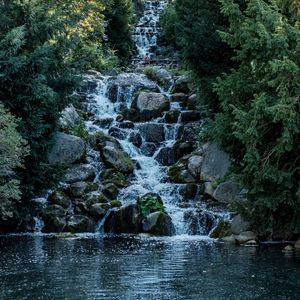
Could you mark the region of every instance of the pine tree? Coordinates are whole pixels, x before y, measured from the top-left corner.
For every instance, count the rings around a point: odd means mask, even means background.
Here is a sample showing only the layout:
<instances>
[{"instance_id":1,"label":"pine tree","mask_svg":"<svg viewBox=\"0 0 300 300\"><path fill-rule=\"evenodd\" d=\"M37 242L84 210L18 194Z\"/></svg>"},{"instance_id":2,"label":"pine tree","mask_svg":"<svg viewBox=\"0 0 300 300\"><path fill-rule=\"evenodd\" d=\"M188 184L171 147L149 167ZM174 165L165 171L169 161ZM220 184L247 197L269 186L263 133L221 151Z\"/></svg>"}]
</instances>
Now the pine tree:
<instances>
[{"instance_id":1,"label":"pine tree","mask_svg":"<svg viewBox=\"0 0 300 300\"><path fill-rule=\"evenodd\" d=\"M215 133L226 150L232 154L236 164L236 172L243 185L249 188L249 197L251 201L248 206L243 208L243 213L255 223L260 230L274 232L281 228L300 233L300 103L299 99L300 91L300 29L299 16L293 5L293 1L261 0L249 0L245 9L241 9L237 2L233 0L222 0L222 11L230 20L229 30L221 33L222 39L235 50L235 60L240 65L229 74L219 78L216 89L221 101L222 111L217 118L215 126Z\"/></svg>"}]
</instances>

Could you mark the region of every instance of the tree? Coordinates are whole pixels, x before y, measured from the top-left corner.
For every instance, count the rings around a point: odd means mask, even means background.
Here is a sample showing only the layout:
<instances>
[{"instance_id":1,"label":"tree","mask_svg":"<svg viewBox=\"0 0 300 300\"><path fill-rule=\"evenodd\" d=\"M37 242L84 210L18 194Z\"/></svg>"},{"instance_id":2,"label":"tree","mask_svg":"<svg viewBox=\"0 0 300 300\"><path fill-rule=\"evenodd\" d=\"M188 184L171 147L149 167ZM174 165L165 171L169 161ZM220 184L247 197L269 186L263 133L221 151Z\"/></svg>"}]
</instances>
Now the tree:
<instances>
[{"instance_id":1,"label":"tree","mask_svg":"<svg viewBox=\"0 0 300 300\"><path fill-rule=\"evenodd\" d=\"M300 53L299 42L300 38L299 15L293 5L292 1L280 1L248 0L245 10L241 9L237 2L233 0L221 0L223 14L229 18L230 24L229 30L221 33L222 39L235 50L235 59L238 63L238 67L229 74L218 79L216 90L221 102L222 111L217 117L215 125L215 133L219 141L235 160L236 173L241 183L249 189L249 197L250 201L247 206L242 209L243 214L252 220L259 230L263 231L276 232L280 229L285 229L291 232L300 233L300 103L299 99L300 91Z\"/></svg>"},{"instance_id":2,"label":"tree","mask_svg":"<svg viewBox=\"0 0 300 300\"><path fill-rule=\"evenodd\" d=\"M28 148L26 148L26 143L17 131L17 126L15 118L10 113L4 109L3 105L0 102L0 179L0 226L5 223L10 223L15 221L16 206L21 197L21 193L19 187L20 183L14 169L22 167L23 158L28 154Z\"/></svg>"}]
</instances>

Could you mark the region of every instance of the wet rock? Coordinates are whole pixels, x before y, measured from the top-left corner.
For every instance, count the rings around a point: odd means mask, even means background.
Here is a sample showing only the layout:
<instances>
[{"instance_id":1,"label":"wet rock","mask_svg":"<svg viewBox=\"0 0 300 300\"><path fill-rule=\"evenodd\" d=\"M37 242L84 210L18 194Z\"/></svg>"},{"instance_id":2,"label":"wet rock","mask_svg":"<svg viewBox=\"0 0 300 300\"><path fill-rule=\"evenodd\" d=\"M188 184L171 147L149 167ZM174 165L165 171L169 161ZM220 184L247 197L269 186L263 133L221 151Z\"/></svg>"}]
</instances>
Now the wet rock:
<instances>
[{"instance_id":1,"label":"wet rock","mask_svg":"<svg viewBox=\"0 0 300 300\"><path fill-rule=\"evenodd\" d=\"M300 250L300 239L298 239L294 246L294 247L296 250Z\"/></svg>"},{"instance_id":2,"label":"wet rock","mask_svg":"<svg viewBox=\"0 0 300 300\"><path fill-rule=\"evenodd\" d=\"M84 200L87 208L89 208L94 204L98 203L102 204L106 204L110 201L109 200L106 196L101 193L97 192L94 192L86 194Z\"/></svg>"},{"instance_id":3,"label":"wet rock","mask_svg":"<svg viewBox=\"0 0 300 300\"><path fill-rule=\"evenodd\" d=\"M195 110L197 106L197 95L195 94L193 94L188 98L187 107L190 110Z\"/></svg>"},{"instance_id":4,"label":"wet rock","mask_svg":"<svg viewBox=\"0 0 300 300\"><path fill-rule=\"evenodd\" d=\"M96 225L94 221L88 217L83 215L74 215L70 217L67 222L66 230L73 233L90 232L94 232L95 230Z\"/></svg>"},{"instance_id":5,"label":"wet rock","mask_svg":"<svg viewBox=\"0 0 300 300\"><path fill-rule=\"evenodd\" d=\"M116 199L117 195L118 197L119 191L119 190L117 186L113 183L109 183L107 184L103 187L102 193L104 194L104 195L112 200Z\"/></svg>"},{"instance_id":6,"label":"wet rock","mask_svg":"<svg viewBox=\"0 0 300 300\"><path fill-rule=\"evenodd\" d=\"M213 230L210 235L211 238L217 238L222 239L226 237L226 236L230 236L231 232L231 227L230 222L222 220L218 224Z\"/></svg>"},{"instance_id":7,"label":"wet rock","mask_svg":"<svg viewBox=\"0 0 300 300\"><path fill-rule=\"evenodd\" d=\"M231 230L233 234L238 235L243 232L248 231L249 231L250 227L250 223L249 222L244 220L241 216L242 215L238 215L234 217L231 222Z\"/></svg>"},{"instance_id":8,"label":"wet rock","mask_svg":"<svg viewBox=\"0 0 300 300\"><path fill-rule=\"evenodd\" d=\"M175 102L182 102L186 104L188 99L188 95L187 95L184 93L175 93L170 96L170 101Z\"/></svg>"},{"instance_id":9,"label":"wet rock","mask_svg":"<svg viewBox=\"0 0 300 300\"><path fill-rule=\"evenodd\" d=\"M159 93L147 92L141 92L138 97L136 101L136 102L133 103L134 107L139 112L141 121L148 121L154 118L161 116L162 112L170 109L170 104L167 98L163 95Z\"/></svg>"},{"instance_id":10,"label":"wet rock","mask_svg":"<svg viewBox=\"0 0 300 300\"><path fill-rule=\"evenodd\" d=\"M178 121L179 115L181 113L177 110L173 110L166 112L166 113L164 117L166 123L177 123Z\"/></svg>"},{"instance_id":11,"label":"wet rock","mask_svg":"<svg viewBox=\"0 0 300 300\"><path fill-rule=\"evenodd\" d=\"M197 181L196 180L188 170L187 171L186 161L187 160L183 159L179 161L174 165L169 168L169 175L172 182L177 183L194 183Z\"/></svg>"},{"instance_id":12,"label":"wet rock","mask_svg":"<svg viewBox=\"0 0 300 300\"><path fill-rule=\"evenodd\" d=\"M92 205L89 210L89 214L95 219L98 220L102 219L105 215L109 208L109 205L107 204L100 203L96 203Z\"/></svg>"},{"instance_id":13,"label":"wet rock","mask_svg":"<svg viewBox=\"0 0 300 300\"><path fill-rule=\"evenodd\" d=\"M196 145L193 141L189 141L177 140L173 147L176 160L176 161L183 157L184 156L189 154L195 150L196 149Z\"/></svg>"},{"instance_id":14,"label":"wet rock","mask_svg":"<svg viewBox=\"0 0 300 300\"><path fill-rule=\"evenodd\" d=\"M180 131L178 135L178 139L181 139L182 141L193 142L195 142L194 143L198 141L199 134L201 126L201 122L190 122L192 123L185 124Z\"/></svg>"},{"instance_id":15,"label":"wet rock","mask_svg":"<svg viewBox=\"0 0 300 300\"><path fill-rule=\"evenodd\" d=\"M128 139L130 143L131 142L134 145L139 148L142 144L142 139L141 135L137 132L131 132Z\"/></svg>"},{"instance_id":16,"label":"wet rock","mask_svg":"<svg viewBox=\"0 0 300 300\"><path fill-rule=\"evenodd\" d=\"M127 173L132 173L134 169L134 164L133 162L127 153L123 151L110 146L105 146L102 153L103 155L104 161L110 166L122 172Z\"/></svg>"},{"instance_id":17,"label":"wet rock","mask_svg":"<svg viewBox=\"0 0 300 300\"><path fill-rule=\"evenodd\" d=\"M117 127L124 129L133 129L135 125L134 124L133 122L129 121L123 121L125 122L118 123Z\"/></svg>"},{"instance_id":18,"label":"wet rock","mask_svg":"<svg viewBox=\"0 0 300 300\"><path fill-rule=\"evenodd\" d=\"M152 143L146 143L148 142L144 143L143 143L140 149L143 155L151 157L152 156L153 156L156 150L156 144Z\"/></svg>"},{"instance_id":19,"label":"wet rock","mask_svg":"<svg viewBox=\"0 0 300 300\"><path fill-rule=\"evenodd\" d=\"M120 128L116 127L111 127L108 132L111 136L121 140L125 140L127 137L127 132L124 130Z\"/></svg>"},{"instance_id":20,"label":"wet rock","mask_svg":"<svg viewBox=\"0 0 300 300\"><path fill-rule=\"evenodd\" d=\"M159 162L164 166L170 166L174 164L175 162L175 158L174 151L172 148L164 147L160 149L155 157L155 159Z\"/></svg>"},{"instance_id":21,"label":"wet rock","mask_svg":"<svg viewBox=\"0 0 300 300\"><path fill-rule=\"evenodd\" d=\"M61 113L61 115L59 121L60 127L64 130L70 129L79 124L81 120L79 115L73 105L71 103L71 105L64 109Z\"/></svg>"},{"instance_id":22,"label":"wet rock","mask_svg":"<svg viewBox=\"0 0 300 300\"><path fill-rule=\"evenodd\" d=\"M78 182L71 184L68 189L68 193L73 197L77 197L79 198L84 197L87 193L92 191L92 190L97 188L95 185L88 182Z\"/></svg>"},{"instance_id":23,"label":"wet rock","mask_svg":"<svg viewBox=\"0 0 300 300\"><path fill-rule=\"evenodd\" d=\"M149 214L143 221L143 232L159 236L171 236L175 234L175 229L171 219L168 215L162 212L156 212Z\"/></svg>"},{"instance_id":24,"label":"wet rock","mask_svg":"<svg viewBox=\"0 0 300 300\"><path fill-rule=\"evenodd\" d=\"M83 159L85 155L86 151L86 145L84 141L79 137L63 133L56 133L53 140L54 144L48 154L48 160L51 165L65 166L79 161Z\"/></svg>"},{"instance_id":25,"label":"wet rock","mask_svg":"<svg viewBox=\"0 0 300 300\"><path fill-rule=\"evenodd\" d=\"M138 127L140 131L142 136L146 142L155 143L159 143L164 141L165 139L165 133L164 126L163 124L149 123L144 123L146 124L142 124Z\"/></svg>"},{"instance_id":26,"label":"wet rock","mask_svg":"<svg viewBox=\"0 0 300 300\"><path fill-rule=\"evenodd\" d=\"M202 162L203 162L203 157L198 155L194 155L190 157L188 161L188 169L191 174L196 178L200 178Z\"/></svg>"},{"instance_id":27,"label":"wet rock","mask_svg":"<svg viewBox=\"0 0 300 300\"><path fill-rule=\"evenodd\" d=\"M293 252L294 250L294 248L290 245L288 245L285 247L284 248L282 251L282 252L289 253Z\"/></svg>"},{"instance_id":28,"label":"wet rock","mask_svg":"<svg viewBox=\"0 0 300 300\"><path fill-rule=\"evenodd\" d=\"M186 123L198 121L201 119L200 113L196 111L182 111L180 115L180 120L182 123Z\"/></svg>"},{"instance_id":29,"label":"wet rock","mask_svg":"<svg viewBox=\"0 0 300 300\"><path fill-rule=\"evenodd\" d=\"M140 120L140 116L137 110L138 109L130 108L126 108L122 110L122 114L125 120L129 120L133 122L138 122Z\"/></svg>"},{"instance_id":30,"label":"wet rock","mask_svg":"<svg viewBox=\"0 0 300 300\"><path fill-rule=\"evenodd\" d=\"M117 200L113 200L110 202L110 206L113 208L118 208L122 206L122 205L121 201Z\"/></svg>"},{"instance_id":31,"label":"wet rock","mask_svg":"<svg viewBox=\"0 0 300 300\"><path fill-rule=\"evenodd\" d=\"M215 190L212 182L205 182L204 185L205 189L204 187L204 194L209 196L212 197L213 197L213 195Z\"/></svg>"},{"instance_id":32,"label":"wet rock","mask_svg":"<svg viewBox=\"0 0 300 300\"><path fill-rule=\"evenodd\" d=\"M66 220L65 215L66 217L66 212L64 208L62 206L58 205L49 205L45 210L43 213L42 218L44 222L44 225L43 232L47 233L52 232L62 232L64 229L66 225Z\"/></svg>"},{"instance_id":33,"label":"wet rock","mask_svg":"<svg viewBox=\"0 0 300 300\"><path fill-rule=\"evenodd\" d=\"M110 127L114 120L113 118L99 118L93 121L94 124L99 126L99 127L107 129L110 128Z\"/></svg>"},{"instance_id":34,"label":"wet rock","mask_svg":"<svg viewBox=\"0 0 300 300\"><path fill-rule=\"evenodd\" d=\"M256 236L252 231L244 231L246 232L241 232L239 235L235 236L236 241L240 244L243 244L251 240L255 240Z\"/></svg>"},{"instance_id":35,"label":"wet rock","mask_svg":"<svg viewBox=\"0 0 300 300\"><path fill-rule=\"evenodd\" d=\"M231 236L226 236L222 238L222 241L228 243L235 244L236 242L235 236L233 235L229 235Z\"/></svg>"},{"instance_id":36,"label":"wet rock","mask_svg":"<svg viewBox=\"0 0 300 300\"><path fill-rule=\"evenodd\" d=\"M182 93L189 94L190 92L189 85L191 81L187 76L181 76L176 80L172 89L172 93Z\"/></svg>"},{"instance_id":37,"label":"wet rock","mask_svg":"<svg viewBox=\"0 0 300 300\"><path fill-rule=\"evenodd\" d=\"M107 233L118 233L116 234L125 233L140 233L142 228L141 229L142 216L140 208L137 204L129 204L118 209L113 209L107 217L104 224L104 231Z\"/></svg>"},{"instance_id":38,"label":"wet rock","mask_svg":"<svg viewBox=\"0 0 300 300\"><path fill-rule=\"evenodd\" d=\"M54 205L58 205L64 208L64 209L68 208L71 204L71 200L66 194L61 191L55 191L48 197L48 201L49 203Z\"/></svg>"},{"instance_id":39,"label":"wet rock","mask_svg":"<svg viewBox=\"0 0 300 300\"><path fill-rule=\"evenodd\" d=\"M218 147L217 143L213 142L215 143L210 144L205 151L204 158L201 169L201 180L206 181L214 181L217 179L225 177L225 176L228 172L231 165L229 155L224 152Z\"/></svg>"},{"instance_id":40,"label":"wet rock","mask_svg":"<svg viewBox=\"0 0 300 300\"><path fill-rule=\"evenodd\" d=\"M86 164L79 164L81 165L77 165L73 166L66 171L68 172L64 175L63 182L70 184L77 182L84 181L93 181L95 177L95 173L96 173L95 169L93 166Z\"/></svg>"},{"instance_id":41,"label":"wet rock","mask_svg":"<svg viewBox=\"0 0 300 300\"><path fill-rule=\"evenodd\" d=\"M114 169L106 169L102 174L101 181L104 185L110 183L114 183L116 186L121 187L125 187L129 186L129 182L126 175Z\"/></svg>"},{"instance_id":42,"label":"wet rock","mask_svg":"<svg viewBox=\"0 0 300 300\"><path fill-rule=\"evenodd\" d=\"M219 185L218 186L214 192L213 197L216 200L223 203L228 203L233 202L239 190L239 189L236 183L232 181L228 181L224 182Z\"/></svg>"},{"instance_id":43,"label":"wet rock","mask_svg":"<svg viewBox=\"0 0 300 300\"><path fill-rule=\"evenodd\" d=\"M152 67L148 67L145 71L146 76L151 80L155 81L156 82L160 85L164 86L168 86L172 77L172 76L169 71L166 70L166 69L156 66Z\"/></svg>"},{"instance_id":44,"label":"wet rock","mask_svg":"<svg viewBox=\"0 0 300 300\"><path fill-rule=\"evenodd\" d=\"M196 195L197 197L198 188L199 188L197 184L190 183L192 184L187 184L183 185L180 191L180 194L183 196L184 200L188 200L195 199Z\"/></svg>"}]
</instances>

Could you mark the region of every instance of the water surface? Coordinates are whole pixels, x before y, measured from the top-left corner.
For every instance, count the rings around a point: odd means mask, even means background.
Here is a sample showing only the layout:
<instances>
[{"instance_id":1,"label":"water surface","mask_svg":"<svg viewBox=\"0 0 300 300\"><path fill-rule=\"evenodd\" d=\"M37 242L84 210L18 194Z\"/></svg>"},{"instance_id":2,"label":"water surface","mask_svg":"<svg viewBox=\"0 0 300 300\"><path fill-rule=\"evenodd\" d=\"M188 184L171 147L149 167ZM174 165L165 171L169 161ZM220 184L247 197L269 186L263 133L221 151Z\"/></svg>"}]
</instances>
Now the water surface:
<instances>
[{"instance_id":1,"label":"water surface","mask_svg":"<svg viewBox=\"0 0 300 300\"><path fill-rule=\"evenodd\" d=\"M285 255L281 252L281 248L259 248L230 246L194 237L178 237L161 239L137 238L130 237L120 238L84 237L73 239L56 239L48 237L1 237L0 242L0 299L4 300L27 299L121 299L128 300L139 299L152 300L170 299L174 300L189 299L300 299L300 254Z\"/></svg>"}]
</instances>

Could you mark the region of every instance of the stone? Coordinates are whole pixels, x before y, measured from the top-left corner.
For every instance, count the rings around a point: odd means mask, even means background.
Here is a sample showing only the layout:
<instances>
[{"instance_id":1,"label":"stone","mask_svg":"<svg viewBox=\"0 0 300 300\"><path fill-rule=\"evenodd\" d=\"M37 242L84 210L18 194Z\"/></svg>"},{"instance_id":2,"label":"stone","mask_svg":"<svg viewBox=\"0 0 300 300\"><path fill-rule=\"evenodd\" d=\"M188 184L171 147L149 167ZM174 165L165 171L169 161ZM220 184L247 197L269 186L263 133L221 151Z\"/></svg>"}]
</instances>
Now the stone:
<instances>
[{"instance_id":1,"label":"stone","mask_svg":"<svg viewBox=\"0 0 300 300\"><path fill-rule=\"evenodd\" d=\"M124 129L116 127L114 127L114 126L110 128L108 132L109 134L110 135L115 138L122 140L125 140L127 137L127 133Z\"/></svg>"},{"instance_id":2,"label":"stone","mask_svg":"<svg viewBox=\"0 0 300 300\"><path fill-rule=\"evenodd\" d=\"M196 145L193 141L189 141L177 140L173 147L175 156L175 160L177 161L178 160L184 156L189 154L196 149Z\"/></svg>"},{"instance_id":3,"label":"stone","mask_svg":"<svg viewBox=\"0 0 300 300\"><path fill-rule=\"evenodd\" d=\"M187 107L190 110L195 110L197 107L197 95L195 94L193 94L188 98Z\"/></svg>"},{"instance_id":4,"label":"stone","mask_svg":"<svg viewBox=\"0 0 300 300\"><path fill-rule=\"evenodd\" d=\"M213 197L214 192L215 190L212 182L205 182L204 185L204 194L209 196L212 197Z\"/></svg>"},{"instance_id":5,"label":"stone","mask_svg":"<svg viewBox=\"0 0 300 300\"><path fill-rule=\"evenodd\" d=\"M208 146L205 151L204 158L202 163L201 172L201 180L204 181L215 181L218 179L225 177L225 176L228 172L231 165L229 155L222 151L218 146L216 142L214 142Z\"/></svg>"},{"instance_id":6,"label":"stone","mask_svg":"<svg viewBox=\"0 0 300 300\"><path fill-rule=\"evenodd\" d=\"M155 213L150 213L143 221L143 232L151 234L158 236L171 236L175 234L175 228L170 217L166 214L162 212L153 212Z\"/></svg>"},{"instance_id":7,"label":"stone","mask_svg":"<svg viewBox=\"0 0 300 300\"><path fill-rule=\"evenodd\" d=\"M110 203L111 207L114 208L118 208L122 206L122 205L121 201L117 200L112 200Z\"/></svg>"},{"instance_id":8,"label":"stone","mask_svg":"<svg viewBox=\"0 0 300 300\"><path fill-rule=\"evenodd\" d=\"M198 121L202 118L201 117L200 112L190 110L192 111L182 111L180 115L180 122L184 123L188 123Z\"/></svg>"},{"instance_id":9,"label":"stone","mask_svg":"<svg viewBox=\"0 0 300 300\"><path fill-rule=\"evenodd\" d=\"M72 233L91 232L94 232L95 230L96 225L94 221L88 217L83 215L72 215L67 221L67 223L66 230Z\"/></svg>"},{"instance_id":10,"label":"stone","mask_svg":"<svg viewBox=\"0 0 300 300\"><path fill-rule=\"evenodd\" d=\"M141 145L140 149L143 155L150 157L152 157L153 156L155 152L157 147L156 144L152 143L150 143L146 142Z\"/></svg>"},{"instance_id":11,"label":"stone","mask_svg":"<svg viewBox=\"0 0 300 300\"><path fill-rule=\"evenodd\" d=\"M239 191L239 189L236 183L230 180L217 185L219 186L214 190L213 198L216 200L223 203L230 203L234 201L235 197Z\"/></svg>"},{"instance_id":12,"label":"stone","mask_svg":"<svg viewBox=\"0 0 300 300\"><path fill-rule=\"evenodd\" d=\"M121 187L125 187L129 186L129 182L128 182L126 174L124 174L114 169L107 169L102 173L101 180L101 181L104 185L110 183L114 183L116 186Z\"/></svg>"},{"instance_id":13,"label":"stone","mask_svg":"<svg viewBox=\"0 0 300 300\"><path fill-rule=\"evenodd\" d=\"M92 192L87 194L86 194L84 198L85 203L87 207L88 208L89 208L94 204L98 203L103 204L105 204L109 202L109 199L101 193L97 192Z\"/></svg>"},{"instance_id":14,"label":"stone","mask_svg":"<svg viewBox=\"0 0 300 300\"><path fill-rule=\"evenodd\" d=\"M189 94L190 92L189 85L191 81L187 76L180 76L175 82L173 87L172 90L172 94L177 93L182 93Z\"/></svg>"},{"instance_id":15,"label":"stone","mask_svg":"<svg viewBox=\"0 0 300 300\"><path fill-rule=\"evenodd\" d=\"M86 164L79 164L81 165L76 165L69 168L63 178L63 182L70 184L77 182L84 181L93 181L96 175L96 171L94 167L90 165Z\"/></svg>"},{"instance_id":16,"label":"stone","mask_svg":"<svg viewBox=\"0 0 300 300\"><path fill-rule=\"evenodd\" d=\"M164 124L149 123L146 123L139 125L138 128L139 129L141 134L144 139L145 142L155 143L157 144L163 142L165 139L165 135Z\"/></svg>"},{"instance_id":17,"label":"stone","mask_svg":"<svg viewBox=\"0 0 300 300\"><path fill-rule=\"evenodd\" d=\"M249 241L254 240L255 240L256 236L252 231L244 231L246 232L241 232L239 235L235 236L236 241L240 244L243 244Z\"/></svg>"},{"instance_id":18,"label":"stone","mask_svg":"<svg viewBox=\"0 0 300 300\"><path fill-rule=\"evenodd\" d=\"M171 73L167 70L163 68L156 66L152 67L150 67L146 68L145 73L146 75L149 79L154 81L163 86L167 86L172 78L172 77Z\"/></svg>"},{"instance_id":19,"label":"stone","mask_svg":"<svg viewBox=\"0 0 300 300\"><path fill-rule=\"evenodd\" d=\"M59 120L60 127L64 130L71 129L75 126L79 124L81 120L79 115L73 105L71 103L71 105L65 108L61 113Z\"/></svg>"},{"instance_id":20,"label":"stone","mask_svg":"<svg viewBox=\"0 0 300 300\"><path fill-rule=\"evenodd\" d=\"M285 247L284 248L282 251L282 252L289 253L294 251L294 248L290 245L288 245Z\"/></svg>"},{"instance_id":21,"label":"stone","mask_svg":"<svg viewBox=\"0 0 300 300\"><path fill-rule=\"evenodd\" d=\"M231 230L233 234L238 235L243 232L249 231L250 227L250 223L249 222L244 220L241 216L242 215L238 215L234 217L231 222Z\"/></svg>"},{"instance_id":22,"label":"stone","mask_svg":"<svg viewBox=\"0 0 300 300\"><path fill-rule=\"evenodd\" d=\"M196 178L200 178L202 162L203 162L203 157L198 155L194 155L190 157L188 161L188 169L191 174Z\"/></svg>"},{"instance_id":23,"label":"stone","mask_svg":"<svg viewBox=\"0 0 300 300\"><path fill-rule=\"evenodd\" d=\"M199 188L197 184L193 183L188 183L190 184L185 184L181 187L180 192L180 193L183 197L184 200L188 200L195 199L196 195L197 197L198 188Z\"/></svg>"},{"instance_id":24,"label":"stone","mask_svg":"<svg viewBox=\"0 0 300 300\"><path fill-rule=\"evenodd\" d=\"M169 175L172 182L177 183L194 183L198 182L196 180L186 168L185 162L180 160L179 162L169 168Z\"/></svg>"},{"instance_id":25,"label":"stone","mask_svg":"<svg viewBox=\"0 0 300 300\"><path fill-rule=\"evenodd\" d=\"M170 166L174 164L175 162L175 158L174 151L172 148L166 147L162 147L158 152L155 157L155 158L161 165L166 166Z\"/></svg>"},{"instance_id":26,"label":"stone","mask_svg":"<svg viewBox=\"0 0 300 300\"><path fill-rule=\"evenodd\" d=\"M295 250L300 250L300 239L298 239L294 246Z\"/></svg>"},{"instance_id":27,"label":"stone","mask_svg":"<svg viewBox=\"0 0 300 300\"><path fill-rule=\"evenodd\" d=\"M128 141L132 143L134 145L139 148L142 144L142 139L141 135L137 132L131 132L129 136Z\"/></svg>"},{"instance_id":28,"label":"stone","mask_svg":"<svg viewBox=\"0 0 300 300\"><path fill-rule=\"evenodd\" d=\"M183 141L196 143L197 142L199 138L199 134L201 126L201 122L191 122L186 124L181 128L181 129L178 134L178 139L180 139Z\"/></svg>"},{"instance_id":29,"label":"stone","mask_svg":"<svg viewBox=\"0 0 300 300\"><path fill-rule=\"evenodd\" d=\"M118 234L123 233L138 233L142 232L142 225L141 227L142 217L141 210L137 204L128 204L118 209L112 209L106 219L104 223L104 232L109 233L114 233Z\"/></svg>"},{"instance_id":30,"label":"stone","mask_svg":"<svg viewBox=\"0 0 300 300\"><path fill-rule=\"evenodd\" d=\"M187 95L184 93L175 93L171 95L170 96L170 101L175 102L182 102L186 104L186 103L188 99L188 95Z\"/></svg>"},{"instance_id":31,"label":"stone","mask_svg":"<svg viewBox=\"0 0 300 300\"><path fill-rule=\"evenodd\" d=\"M118 128L127 129L133 129L135 125L134 124L133 122L129 121L123 121L125 122L118 123L117 126Z\"/></svg>"},{"instance_id":32,"label":"stone","mask_svg":"<svg viewBox=\"0 0 300 300\"><path fill-rule=\"evenodd\" d=\"M162 115L162 112L170 109L170 104L167 98L163 95L159 93L149 92L141 92L138 97L132 108L135 108L139 112L141 121L148 121L154 118L156 118Z\"/></svg>"},{"instance_id":33,"label":"stone","mask_svg":"<svg viewBox=\"0 0 300 300\"><path fill-rule=\"evenodd\" d=\"M106 204L100 203L96 203L92 205L89 210L90 215L95 219L98 220L102 219L105 215L108 209L108 205Z\"/></svg>"},{"instance_id":34,"label":"stone","mask_svg":"<svg viewBox=\"0 0 300 300\"><path fill-rule=\"evenodd\" d=\"M71 200L66 194L61 191L54 191L48 198L48 202L51 204L58 205L64 208L64 209L68 208L71 204Z\"/></svg>"},{"instance_id":35,"label":"stone","mask_svg":"<svg viewBox=\"0 0 300 300\"><path fill-rule=\"evenodd\" d=\"M210 235L211 238L215 238L222 239L231 234L230 226L230 222L222 220L218 224L213 230Z\"/></svg>"},{"instance_id":36,"label":"stone","mask_svg":"<svg viewBox=\"0 0 300 300\"><path fill-rule=\"evenodd\" d=\"M84 141L80 138L76 136L63 133L56 133L53 139L53 145L51 149L48 154L48 160L49 164L56 166L64 166L72 164L79 161L83 159L86 153L86 145Z\"/></svg>"},{"instance_id":37,"label":"stone","mask_svg":"<svg viewBox=\"0 0 300 300\"><path fill-rule=\"evenodd\" d=\"M134 169L134 164L133 162L127 153L123 151L110 146L105 146L102 152L105 163L119 171L126 173L132 173Z\"/></svg>"},{"instance_id":38,"label":"stone","mask_svg":"<svg viewBox=\"0 0 300 300\"><path fill-rule=\"evenodd\" d=\"M110 128L110 127L114 120L113 118L106 118L108 117L104 118L100 117L93 121L94 124L106 129Z\"/></svg>"},{"instance_id":39,"label":"stone","mask_svg":"<svg viewBox=\"0 0 300 300\"><path fill-rule=\"evenodd\" d=\"M86 182L78 182L71 184L68 189L69 194L74 197L78 197L80 198L87 194L89 192L91 192L94 187L94 185L90 183Z\"/></svg>"},{"instance_id":40,"label":"stone","mask_svg":"<svg viewBox=\"0 0 300 300\"><path fill-rule=\"evenodd\" d=\"M103 187L102 192L105 196L112 200L117 198L116 197L118 196L119 192L119 190L117 186L113 183L109 183L107 184Z\"/></svg>"},{"instance_id":41,"label":"stone","mask_svg":"<svg viewBox=\"0 0 300 300\"><path fill-rule=\"evenodd\" d=\"M177 123L178 121L179 116L180 112L177 110L173 110L166 112L164 118L164 119L166 123Z\"/></svg>"},{"instance_id":42,"label":"stone","mask_svg":"<svg viewBox=\"0 0 300 300\"><path fill-rule=\"evenodd\" d=\"M227 243L234 243L235 245L236 241L235 236L233 235L229 235L231 236L226 236L221 239L223 241Z\"/></svg>"},{"instance_id":43,"label":"stone","mask_svg":"<svg viewBox=\"0 0 300 300\"><path fill-rule=\"evenodd\" d=\"M48 205L48 206L45 210L42 215L42 217L44 224L43 232L47 233L54 232L62 232L64 229L66 225L66 212L64 208L62 206L54 204L55 205Z\"/></svg>"}]
</instances>

